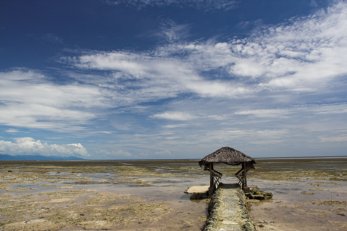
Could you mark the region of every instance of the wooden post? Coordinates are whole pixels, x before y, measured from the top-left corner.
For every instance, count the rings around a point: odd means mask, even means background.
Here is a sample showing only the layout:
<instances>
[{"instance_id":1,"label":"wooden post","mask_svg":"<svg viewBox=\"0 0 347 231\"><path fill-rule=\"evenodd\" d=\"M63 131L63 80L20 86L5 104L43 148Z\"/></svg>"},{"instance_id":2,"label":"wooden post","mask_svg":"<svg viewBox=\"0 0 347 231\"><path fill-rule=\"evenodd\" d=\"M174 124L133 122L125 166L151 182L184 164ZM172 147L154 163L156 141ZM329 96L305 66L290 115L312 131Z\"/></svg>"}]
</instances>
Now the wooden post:
<instances>
[{"instance_id":1,"label":"wooden post","mask_svg":"<svg viewBox=\"0 0 347 231\"><path fill-rule=\"evenodd\" d=\"M247 184L246 171L244 171L243 174L243 183L242 188L244 191L247 187Z\"/></svg>"},{"instance_id":2,"label":"wooden post","mask_svg":"<svg viewBox=\"0 0 347 231\"><path fill-rule=\"evenodd\" d=\"M242 172L243 168L241 166L241 169L235 173L235 175L239 181L238 183L240 186L241 188L242 186Z\"/></svg>"},{"instance_id":3,"label":"wooden post","mask_svg":"<svg viewBox=\"0 0 347 231\"><path fill-rule=\"evenodd\" d=\"M242 187L243 190L247 188L247 174L246 176L248 169L246 163L242 163L242 169L243 167L242 176L243 180Z\"/></svg>"},{"instance_id":4,"label":"wooden post","mask_svg":"<svg viewBox=\"0 0 347 231\"><path fill-rule=\"evenodd\" d=\"M239 181L239 183L240 187L244 190L248 187L247 184L247 172L251 169L253 165L251 165L246 162L245 162L241 164L241 168L237 173L236 171L235 175Z\"/></svg>"},{"instance_id":5,"label":"wooden post","mask_svg":"<svg viewBox=\"0 0 347 231\"><path fill-rule=\"evenodd\" d=\"M209 192L209 196L212 196L213 194L217 189L219 185L221 177L222 177L222 173L218 172L219 171L214 170L213 165L213 163L209 163L207 169L210 173L210 181Z\"/></svg>"},{"instance_id":6,"label":"wooden post","mask_svg":"<svg viewBox=\"0 0 347 231\"><path fill-rule=\"evenodd\" d=\"M210 183L209 192L210 196L213 194L214 190L214 182L213 177L214 179L212 171L213 169L213 163L211 163L209 164L210 178Z\"/></svg>"},{"instance_id":7,"label":"wooden post","mask_svg":"<svg viewBox=\"0 0 347 231\"><path fill-rule=\"evenodd\" d=\"M244 163L242 163L241 166L240 175L240 179L241 185L240 185L243 190L244 188Z\"/></svg>"}]
</instances>

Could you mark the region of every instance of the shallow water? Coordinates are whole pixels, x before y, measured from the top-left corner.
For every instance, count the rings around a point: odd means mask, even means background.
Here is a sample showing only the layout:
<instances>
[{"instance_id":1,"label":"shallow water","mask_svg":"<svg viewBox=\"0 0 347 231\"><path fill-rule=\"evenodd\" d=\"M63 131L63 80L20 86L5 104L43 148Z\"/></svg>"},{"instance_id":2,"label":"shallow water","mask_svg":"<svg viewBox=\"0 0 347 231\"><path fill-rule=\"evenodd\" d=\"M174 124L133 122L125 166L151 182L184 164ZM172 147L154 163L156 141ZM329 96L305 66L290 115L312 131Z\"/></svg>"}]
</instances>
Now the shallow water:
<instances>
[{"instance_id":1,"label":"shallow water","mask_svg":"<svg viewBox=\"0 0 347 231\"><path fill-rule=\"evenodd\" d=\"M337 230L342 231L347 229L347 159L336 160L294 161L270 162L259 163L258 175L256 170L250 179L251 182L266 191L273 192L273 199L269 201L254 203L250 203L250 213L258 230L284 230L288 231L301 230L315 231L326 230Z\"/></svg>"},{"instance_id":2,"label":"shallow water","mask_svg":"<svg viewBox=\"0 0 347 231\"><path fill-rule=\"evenodd\" d=\"M202 174L196 162L186 164L178 161L156 162L145 161L141 162L116 162L112 164L101 162L89 162L65 162L23 162L2 162L0 173L1 180L0 185L0 230L77 230L81 229L94 230L200 230L204 225L207 213L207 206L208 200L196 201L191 201L184 191L191 184L203 184L208 182L208 175Z\"/></svg>"},{"instance_id":3,"label":"shallow water","mask_svg":"<svg viewBox=\"0 0 347 231\"><path fill-rule=\"evenodd\" d=\"M121 161L99 162L88 161L66 162L0 162L0 230L145 230L200 230L205 224L208 200L192 201L183 192L188 186L209 184L209 175L200 169L196 161L184 161ZM256 170L249 172L249 185L257 185L263 190L272 192L274 196L273 200L259 203L250 202L250 213L258 230L347 230L347 159L335 159L331 160L302 160L258 161ZM232 176L239 168L225 165L217 165L216 168L224 174L222 181L226 183L233 183L237 180Z\"/></svg>"}]
</instances>

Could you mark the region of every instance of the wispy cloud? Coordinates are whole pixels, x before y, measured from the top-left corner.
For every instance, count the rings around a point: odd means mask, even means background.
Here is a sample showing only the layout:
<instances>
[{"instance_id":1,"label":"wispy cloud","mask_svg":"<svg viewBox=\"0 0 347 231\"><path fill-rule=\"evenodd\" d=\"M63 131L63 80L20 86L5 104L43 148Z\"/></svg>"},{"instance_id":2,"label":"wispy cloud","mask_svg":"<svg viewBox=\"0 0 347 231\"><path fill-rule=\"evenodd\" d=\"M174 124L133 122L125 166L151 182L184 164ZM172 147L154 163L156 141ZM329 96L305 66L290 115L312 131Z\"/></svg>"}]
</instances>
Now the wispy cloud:
<instances>
[{"instance_id":1,"label":"wispy cloud","mask_svg":"<svg viewBox=\"0 0 347 231\"><path fill-rule=\"evenodd\" d=\"M19 69L7 72L0 72L0 123L9 126L31 128L41 128L59 131L81 129L83 125L96 116L91 108L104 107L106 98L101 94L98 88L91 86L84 86L76 84L58 84L50 82L42 73L36 71Z\"/></svg>"},{"instance_id":2,"label":"wispy cloud","mask_svg":"<svg viewBox=\"0 0 347 231\"><path fill-rule=\"evenodd\" d=\"M167 31L167 45L161 44L152 50L146 52L122 51L95 51L66 59L78 70L79 74L71 74L80 81L97 86L112 97L114 107L124 106L130 109L147 101L147 108L140 114L150 119L156 119L160 126L146 130L141 126L136 129L141 135L132 137L132 144L139 148L147 149L154 153L153 147L146 145L160 139L157 151L164 151L168 146L172 147L179 143L180 149L173 152L199 151L195 147L206 148L217 145L230 145L237 144L251 151L270 150L263 147L269 144L274 144L269 154L291 150L290 142L303 145L319 147L319 142L328 139L321 138L323 133L332 137L340 136L339 132L331 131L332 127L345 128L345 109L343 87L347 85L343 80L347 73L344 62L347 58L347 2L341 1L329 7L304 18L295 18L281 24L268 26L264 25L248 37L241 39L233 38L223 41L212 40L193 42L184 42L176 37L177 30L173 27ZM116 136L125 151L130 144L126 147L128 137ZM158 110L157 105L164 99L178 99L169 101ZM90 70L97 74L98 78L87 78ZM210 134L205 140L200 134ZM179 125L183 120L184 126Z\"/></svg>"},{"instance_id":3,"label":"wispy cloud","mask_svg":"<svg viewBox=\"0 0 347 231\"><path fill-rule=\"evenodd\" d=\"M135 100L135 102L157 100L164 98L175 97L181 93L185 93L189 92L197 94L204 97L237 97L253 91L240 83L232 83L220 80L210 80L203 77L199 72L198 67L186 62L185 59L172 57L168 56L164 57L153 54L138 54L127 52L122 52L114 51L112 52L102 52L83 55L70 59L78 68L89 70L94 70L109 71L113 73L114 82L109 84L117 87L115 94L120 94L124 98Z\"/></svg>"},{"instance_id":4,"label":"wispy cloud","mask_svg":"<svg viewBox=\"0 0 347 231\"><path fill-rule=\"evenodd\" d=\"M166 19L161 23L160 30L159 32L155 33L155 35L164 39L165 41L170 43L175 42L181 41L183 39L187 38L189 35L189 30L190 26L187 24L178 24L173 21L174 20Z\"/></svg>"},{"instance_id":5,"label":"wispy cloud","mask_svg":"<svg viewBox=\"0 0 347 231\"><path fill-rule=\"evenodd\" d=\"M169 157L179 153L200 154L223 145L235 146L245 151L253 151L264 154L291 153L295 146L313 147L310 153L327 151L329 147L321 144L330 142L341 146L346 133L346 83L347 70L344 63L347 58L347 2L339 1L330 7L303 18L295 18L277 25L262 25L260 29L241 39L233 37L223 40L216 39L193 41L182 39L190 26L170 23L159 29L167 44L160 41L158 46L150 50L138 52L133 50L116 50L84 52L65 59L70 71L63 73L76 80L70 84L54 83L41 72L29 70L17 70L0 73L0 124L16 127L42 128L54 130L80 130L94 120L99 120L93 126L103 126L105 134L109 136L108 143L93 147L99 153L109 153L122 157L133 157L141 153L142 157ZM124 4L157 7L171 4L176 6L179 1L112 1L111 4ZM98 117L103 109L112 107L112 113ZM116 131L110 134L109 126ZM213 5L219 1L207 1ZM205 1L195 1L201 4Z\"/></svg>"},{"instance_id":6,"label":"wispy cloud","mask_svg":"<svg viewBox=\"0 0 347 231\"><path fill-rule=\"evenodd\" d=\"M343 60L346 60L347 48L347 33L345 28L347 27L347 7L345 2L341 2L325 10L322 10L311 16L304 18L294 19L290 22L276 26L268 27L258 31L248 38L242 39L236 39L226 42L217 42L211 41L203 43L173 44L169 46L158 49L162 55L184 54L188 61L199 70L210 70L222 68L228 73L231 78L238 78L238 82L246 82L261 90L269 90L286 89L294 91L314 91L321 90L331 81L346 74Z\"/></svg>"},{"instance_id":7,"label":"wispy cloud","mask_svg":"<svg viewBox=\"0 0 347 231\"><path fill-rule=\"evenodd\" d=\"M40 38L45 41L55 44L61 44L63 43L63 39L60 37L52 33L48 33L41 35L41 37Z\"/></svg>"},{"instance_id":8,"label":"wispy cloud","mask_svg":"<svg viewBox=\"0 0 347 231\"><path fill-rule=\"evenodd\" d=\"M172 111L174 112L165 112L157 114L155 114L152 116L153 118L162 119L171 120L184 121L191 120L197 117L188 113L182 112Z\"/></svg>"},{"instance_id":9,"label":"wispy cloud","mask_svg":"<svg viewBox=\"0 0 347 231\"><path fill-rule=\"evenodd\" d=\"M70 155L87 156L87 151L83 145L79 143L65 144L49 144L40 140L36 140L30 137L24 137L22 138L17 138L13 141L0 140L0 153L9 154L24 154L28 155L33 154L38 154L46 156L56 155L63 156L72 156Z\"/></svg>"},{"instance_id":10,"label":"wispy cloud","mask_svg":"<svg viewBox=\"0 0 347 231\"><path fill-rule=\"evenodd\" d=\"M322 137L319 139L323 142L334 142L332 143L339 142L345 142L343 143L347 142L347 135L339 135L341 136L336 136Z\"/></svg>"},{"instance_id":11,"label":"wispy cloud","mask_svg":"<svg viewBox=\"0 0 347 231\"><path fill-rule=\"evenodd\" d=\"M76 67L86 70L95 70L108 71L108 76L113 73L114 83L117 87L116 92L123 98L131 99L156 100L163 98L177 97L180 93L193 93L203 97L216 97L243 98L260 94L282 94L283 90L291 92L316 92L324 90L335 81L347 74L344 61L347 57L347 3L342 2L305 18L298 18L284 24L268 27L253 33L250 37L242 39L233 39L223 42L212 41L202 42L183 43L174 41L170 44L158 47L153 51L141 53L122 51L96 52L69 59ZM222 72L223 78L215 78L207 72Z\"/></svg>"},{"instance_id":12,"label":"wispy cloud","mask_svg":"<svg viewBox=\"0 0 347 231\"><path fill-rule=\"evenodd\" d=\"M8 133L17 133L18 131L19 130L12 128L8 128L10 129L6 129L5 132Z\"/></svg>"},{"instance_id":13,"label":"wispy cloud","mask_svg":"<svg viewBox=\"0 0 347 231\"><path fill-rule=\"evenodd\" d=\"M237 115L249 115L257 117L264 118L282 117L282 118L288 114L288 110L280 109L253 109L255 110L250 110L238 111L234 113Z\"/></svg>"}]
</instances>

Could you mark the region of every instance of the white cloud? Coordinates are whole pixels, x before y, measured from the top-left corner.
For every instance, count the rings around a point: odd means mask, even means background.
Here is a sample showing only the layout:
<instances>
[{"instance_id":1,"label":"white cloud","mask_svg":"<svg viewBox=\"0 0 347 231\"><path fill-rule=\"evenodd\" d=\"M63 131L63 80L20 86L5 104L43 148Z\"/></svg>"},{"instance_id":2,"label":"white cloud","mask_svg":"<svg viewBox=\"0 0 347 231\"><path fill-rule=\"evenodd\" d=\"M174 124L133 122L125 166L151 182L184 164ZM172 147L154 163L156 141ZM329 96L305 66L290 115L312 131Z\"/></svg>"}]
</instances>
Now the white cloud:
<instances>
[{"instance_id":1,"label":"white cloud","mask_svg":"<svg viewBox=\"0 0 347 231\"><path fill-rule=\"evenodd\" d=\"M176 42L181 40L182 39L186 38L189 34L189 30L190 26L186 24L178 24L176 23L172 20L164 20L161 24L161 28L160 32L155 34L156 35L163 38L168 42Z\"/></svg>"},{"instance_id":2,"label":"white cloud","mask_svg":"<svg viewBox=\"0 0 347 231\"><path fill-rule=\"evenodd\" d=\"M322 137L319 139L323 142L347 142L347 135L339 135L341 136L336 136Z\"/></svg>"},{"instance_id":3,"label":"white cloud","mask_svg":"<svg viewBox=\"0 0 347 231\"><path fill-rule=\"evenodd\" d=\"M164 125L163 128L171 129L182 128L189 126L186 124L166 124L168 125Z\"/></svg>"},{"instance_id":4,"label":"white cloud","mask_svg":"<svg viewBox=\"0 0 347 231\"><path fill-rule=\"evenodd\" d=\"M312 113L321 114L321 115L328 114L347 114L347 104L333 104L329 105L318 105L318 106L311 109Z\"/></svg>"},{"instance_id":5,"label":"white cloud","mask_svg":"<svg viewBox=\"0 0 347 231\"><path fill-rule=\"evenodd\" d=\"M254 109L252 110L244 110L235 112L236 115L249 115L262 118L276 118L280 117L282 118L286 116L289 112L288 110L280 109Z\"/></svg>"},{"instance_id":6,"label":"white cloud","mask_svg":"<svg viewBox=\"0 0 347 231\"><path fill-rule=\"evenodd\" d=\"M17 133L18 131L19 130L12 128L8 128L10 129L6 129L5 132L10 133Z\"/></svg>"},{"instance_id":7,"label":"white cloud","mask_svg":"<svg viewBox=\"0 0 347 231\"><path fill-rule=\"evenodd\" d=\"M347 2L341 1L327 9L304 18L295 18L282 24L263 27L244 39L231 38L224 41L213 40L196 42L181 42L179 35L187 28L169 28L165 31L167 40L170 44L160 46L148 52L122 51L105 51L85 53L67 60L78 69L69 75L86 84L81 86L96 90L98 97L109 97L114 107L124 114L115 116L111 123L118 132L113 133L112 150L115 145L129 154L166 152L169 146L172 153L194 153L222 145L239 145L259 153L261 149L264 155L282 153L292 154L292 144L312 150L316 147L321 154L329 150L328 146L321 145L320 140L326 143L345 139L341 130L347 129L346 115L345 94L347 70L344 63L347 58ZM82 124L94 118L95 114L89 110L98 105L76 110L82 114ZM80 115L75 116L76 107L74 103L67 100L67 106L63 108L74 122ZM149 118L161 119L160 126L153 126L141 122ZM140 120L124 118L132 115L141 116ZM50 110L37 107L36 111L43 113ZM136 109L144 102L150 102L144 108ZM53 106L40 101L39 106ZM21 123L38 125L28 120ZM180 100L161 101L168 98ZM48 81L38 80L41 85ZM49 84L59 88L63 85ZM40 121L40 126L49 126ZM50 114L64 114L56 111ZM34 122L38 116L32 115ZM23 118L18 116L16 122ZM200 134L210 134L205 137ZM15 107L8 107L13 111ZM269 148L267 144L274 144ZM341 142L337 145L343 146Z\"/></svg>"},{"instance_id":8,"label":"white cloud","mask_svg":"<svg viewBox=\"0 0 347 231\"><path fill-rule=\"evenodd\" d=\"M244 140L245 138L251 143L268 141L266 142L281 142L283 141L283 137L288 134L288 131L284 129L232 129L228 128L226 129L219 129L209 132L208 135L207 139L212 139L216 141L229 140Z\"/></svg>"},{"instance_id":9,"label":"white cloud","mask_svg":"<svg viewBox=\"0 0 347 231\"><path fill-rule=\"evenodd\" d=\"M135 104L142 102L175 97L183 93L193 93L203 97L245 98L265 94L280 95L282 90L289 91L286 96L291 97L291 92L315 92L324 91L333 82L337 82L341 76L347 75L344 60L347 60L347 2L339 2L326 10L322 10L308 17L294 19L289 23L265 28L253 33L250 37L242 39L232 39L227 42L218 42L214 41L186 43L174 42L168 45L159 47L152 52L140 53L122 51L96 52L69 59L79 69L107 71L105 82L104 86L113 90L114 99L120 100L124 104ZM218 71L223 70L223 78L216 79L205 72ZM113 75L113 84L108 77Z\"/></svg>"},{"instance_id":10,"label":"white cloud","mask_svg":"<svg viewBox=\"0 0 347 231\"><path fill-rule=\"evenodd\" d=\"M313 15L306 18L298 18L287 24L269 27L256 32L251 36L242 40L234 39L229 42L219 42L211 41L204 43L173 44L158 49L159 54L164 55L184 54L190 64L198 70L210 70L222 68L228 72L231 78L237 77L239 84L247 81L250 85L259 90L286 89L297 91L317 91L323 89L329 81L347 74L344 61L347 57L347 2L341 2L325 10L322 10Z\"/></svg>"},{"instance_id":11,"label":"white cloud","mask_svg":"<svg viewBox=\"0 0 347 231\"><path fill-rule=\"evenodd\" d=\"M93 69L105 71L112 71L114 74L114 80L113 84L109 82L108 88L113 85L116 89L115 98L119 98L128 99L128 103L156 100L163 98L175 97L181 93L192 92L204 97L237 97L253 91L240 83L230 83L226 81L214 81L206 79L198 73L195 67L181 59L169 57L164 57L148 54L138 54L123 52L115 52L106 52L82 55L79 57L71 59L77 67L84 69Z\"/></svg>"},{"instance_id":12,"label":"white cloud","mask_svg":"<svg viewBox=\"0 0 347 231\"><path fill-rule=\"evenodd\" d=\"M196 118L196 116L194 116L188 113L182 112L173 111L169 112L165 112L153 115L152 117L154 118L161 119L171 120L184 121L191 120Z\"/></svg>"},{"instance_id":13,"label":"white cloud","mask_svg":"<svg viewBox=\"0 0 347 231\"><path fill-rule=\"evenodd\" d=\"M102 53L99 53L87 55L83 55L79 57L76 64L78 67L102 70L116 70L124 72L124 73L135 77L139 77L143 76L148 68L144 65L148 62L149 57L134 54L123 52L106 52Z\"/></svg>"},{"instance_id":14,"label":"white cloud","mask_svg":"<svg viewBox=\"0 0 347 231\"><path fill-rule=\"evenodd\" d=\"M30 137L25 137L21 138L17 138L13 141L8 141L0 140L0 153L15 155L18 154L38 154L46 156L56 155L63 156L72 156L70 155L87 156L87 151L83 145L79 143L65 144L49 144L45 142L39 141L41 140L36 140Z\"/></svg>"},{"instance_id":15,"label":"white cloud","mask_svg":"<svg viewBox=\"0 0 347 231\"><path fill-rule=\"evenodd\" d=\"M96 116L90 109L106 106L105 101L106 99L97 87L74 84L56 84L48 81L44 75L38 72L30 70L24 70L20 69L7 72L0 72L0 124L10 126L32 128L41 128L59 130L58 131L79 129L90 120Z\"/></svg>"}]
</instances>

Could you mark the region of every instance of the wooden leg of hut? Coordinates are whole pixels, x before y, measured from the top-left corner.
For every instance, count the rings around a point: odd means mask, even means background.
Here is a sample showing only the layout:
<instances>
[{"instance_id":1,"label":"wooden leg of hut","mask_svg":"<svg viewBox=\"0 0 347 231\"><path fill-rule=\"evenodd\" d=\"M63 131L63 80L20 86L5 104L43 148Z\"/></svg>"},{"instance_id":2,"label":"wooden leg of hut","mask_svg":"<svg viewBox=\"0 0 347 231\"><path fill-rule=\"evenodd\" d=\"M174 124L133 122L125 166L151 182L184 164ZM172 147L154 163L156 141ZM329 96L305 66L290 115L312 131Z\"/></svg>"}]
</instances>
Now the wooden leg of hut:
<instances>
[{"instance_id":1,"label":"wooden leg of hut","mask_svg":"<svg viewBox=\"0 0 347 231\"><path fill-rule=\"evenodd\" d=\"M209 193L210 197L213 193L213 176L211 172L210 173L210 180Z\"/></svg>"},{"instance_id":2,"label":"wooden leg of hut","mask_svg":"<svg viewBox=\"0 0 347 231\"><path fill-rule=\"evenodd\" d=\"M243 163L241 168L237 173L236 171L235 176L238 178L239 182L238 182L240 186L243 190L247 189L248 185L247 187L247 173L252 167L249 166L245 163Z\"/></svg>"},{"instance_id":3,"label":"wooden leg of hut","mask_svg":"<svg viewBox=\"0 0 347 231\"><path fill-rule=\"evenodd\" d=\"M234 175L237 177L239 181L238 183L242 189L243 183L243 171L244 169L242 164L242 168Z\"/></svg>"},{"instance_id":4,"label":"wooden leg of hut","mask_svg":"<svg viewBox=\"0 0 347 231\"><path fill-rule=\"evenodd\" d=\"M213 170L213 163L211 163L209 164L210 176L210 181L209 192L209 196L211 196L213 194L214 190L214 185L213 174L211 170Z\"/></svg>"},{"instance_id":5,"label":"wooden leg of hut","mask_svg":"<svg viewBox=\"0 0 347 231\"><path fill-rule=\"evenodd\" d=\"M248 188L247 181L247 173L251 168L249 166L245 165L244 167L243 176L244 180L243 189L244 190Z\"/></svg>"},{"instance_id":6,"label":"wooden leg of hut","mask_svg":"<svg viewBox=\"0 0 347 231\"><path fill-rule=\"evenodd\" d=\"M242 167L238 172L235 173L235 176L239 176L240 172L242 171Z\"/></svg>"},{"instance_id":7,"label":"wooden leg of hut","mask_svg":"<svg viewBox=\"0 0 347 231\"><path fill-rule=\"evenodd\" d=\"M242 166L242 186L241 186L244 191L247 187L247 180L246 176L247 170L245 163L243 163Z\"/></svg>"},{"instance_id":8,"label":"wooden leg of hut","mask_svg":"<svg viewBox=\"0 0 347 231\"><path fill-rule=\"evenodd\" d=\"M242 176L243 180L242 188L244 191L247 187L247 181L246 174L246 170L244 170L242 175L244 176Z\"/></svg>"},{"instance_id":9,"label":"wooden leg of hut","mask_svg":"<svg viewBox=\"0 0 347 231\"><path fill-rule=\"evenodd\" d=\"M214 171L213 164L211 163L208 168L208 169L210 172L210 180L209 195L211 196L217 189L220 183L220 180L222 176L222 173L219 172L215 170Z\"/></svg>"}]
</instances>

